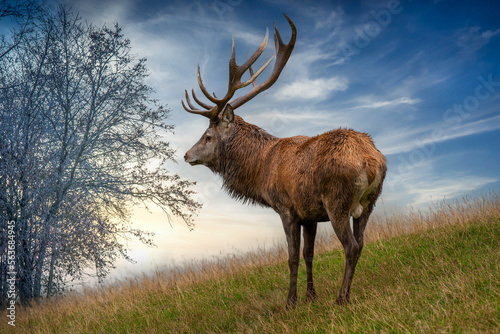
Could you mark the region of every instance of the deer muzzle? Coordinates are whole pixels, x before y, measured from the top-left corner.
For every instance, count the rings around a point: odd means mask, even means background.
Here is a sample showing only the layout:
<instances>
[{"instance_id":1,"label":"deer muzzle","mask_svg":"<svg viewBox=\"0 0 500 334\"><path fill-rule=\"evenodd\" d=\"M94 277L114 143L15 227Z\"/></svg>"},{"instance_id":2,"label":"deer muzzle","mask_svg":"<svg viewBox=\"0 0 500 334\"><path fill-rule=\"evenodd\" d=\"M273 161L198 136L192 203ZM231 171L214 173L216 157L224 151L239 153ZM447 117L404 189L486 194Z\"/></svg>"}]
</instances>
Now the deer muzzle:
<instances>
[{"instance_id":1,"label":"deer muzzle","mask_svg":"<svg viewBox=\"0 0 500 334\"><path fill-rule=\"evenodd\" d=\"M201 163L201 162L197 160L192 158L189 151L184 155L184 160L188 163L193 166Z\"/></svg>"}]
</instances>

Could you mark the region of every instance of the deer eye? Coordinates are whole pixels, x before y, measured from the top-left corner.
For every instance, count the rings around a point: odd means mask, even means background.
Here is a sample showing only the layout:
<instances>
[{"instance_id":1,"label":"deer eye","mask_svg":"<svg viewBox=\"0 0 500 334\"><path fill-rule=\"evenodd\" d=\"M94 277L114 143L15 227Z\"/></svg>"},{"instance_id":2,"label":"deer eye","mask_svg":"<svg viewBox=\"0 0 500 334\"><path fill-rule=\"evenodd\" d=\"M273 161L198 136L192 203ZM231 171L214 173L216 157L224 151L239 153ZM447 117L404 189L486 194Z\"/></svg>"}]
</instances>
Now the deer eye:
<instances>
[{"instance_id":1,"label":"deer eye","mask_svg":"<svg viewBox=\"0 0 500 334\"><path fill-rule=\"evenodd\" d=\"M207 142L208 142L213 138L209 135L205 135L207 136L205 138Z\"/></svg>"}]
</instances>

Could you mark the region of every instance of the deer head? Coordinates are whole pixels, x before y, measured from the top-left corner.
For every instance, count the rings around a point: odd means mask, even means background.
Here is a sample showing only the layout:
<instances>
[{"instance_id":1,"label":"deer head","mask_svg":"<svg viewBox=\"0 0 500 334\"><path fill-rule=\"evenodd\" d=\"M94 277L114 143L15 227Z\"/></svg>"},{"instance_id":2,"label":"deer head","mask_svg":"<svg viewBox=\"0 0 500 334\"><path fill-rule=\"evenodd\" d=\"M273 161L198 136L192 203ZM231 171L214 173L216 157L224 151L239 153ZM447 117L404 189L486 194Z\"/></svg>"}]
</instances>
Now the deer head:
<instances>
[{"instance_id":1,"label":"deer head","mask_svg":"<svg viewBox=\"0 0 500 334\"><path fill-rule=\"evenodd\" d=\"M213 105L207 104L197 98L193 88L192 95L195 102L203 109L199 109L192 105L187 89L185 93L188 108L182 100L182 105L187 112L204 116L210 119L209 126L201 138L185 155L185 160L192 165L202 164L213 168L219 146L230 136L235 120L234 110L250 100L263 91L269 88L275 83L288 60L294 47L297 32L294 24L288 16L284 14L292 30L292 34L288 44L284 44L277 29L274 24L274 34L276 53L276 58L273 70L269 78L261 84L257 86L256 79L270 63L273 58L272 56L259 70L254 73L252 66L263 52L267 44L268 36L267 32L263 41L259 47L254 53L244 64L237 66L235 58L235 46L233 37L232 50L229 62L229 77L228 90L225 96L220 99L213 95L209 94L202 81L198 64L198 85L205 96ZM251 84L253 88L247 93L231 101L236 91ZM242 75L249 70L250 78L246 81L241 83Z\"/></svg>"}]
</instances>

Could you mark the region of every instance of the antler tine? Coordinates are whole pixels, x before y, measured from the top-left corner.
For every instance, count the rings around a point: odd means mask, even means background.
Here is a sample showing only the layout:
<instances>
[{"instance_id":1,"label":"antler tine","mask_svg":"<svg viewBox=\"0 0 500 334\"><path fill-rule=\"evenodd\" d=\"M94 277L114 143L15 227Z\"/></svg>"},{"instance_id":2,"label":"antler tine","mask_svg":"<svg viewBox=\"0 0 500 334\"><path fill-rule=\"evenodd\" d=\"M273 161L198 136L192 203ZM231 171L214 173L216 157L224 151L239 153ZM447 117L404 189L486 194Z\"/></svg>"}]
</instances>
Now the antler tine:
<instances>
[{"instance_id":1,"label":"antler tine","mask_svg":"<svg viewBox=\"0 0 500 334\"><path fill-rule=\"evenodd\" d=\"M195 114L197 114L205 116L205 113L208 113L194 108L192 109L187 108L186 105L185 105L183 100L181 100L181 103L184 109L188 112Z\"/></svg>"},{"instance_id":2,"label":"antler tine","mask_svg":"<svg viewBox=\"0 0 500 334\"><path fill-rule=\"evenodd\" d=\"M189 108L186 107L183 100L181 100L181 103L184 109L189 112L195 114L201 115L206 117L213 121L218 117L218 108L219 107L215 106L212 107L202 102L197 99L195 93L194 95L194 90L192 91L193 97L197 103L198 103L204 108L208 110L206 111L200 110L193 106L189 97L187 90L185 90L185 94L187 105L188 103Z\"/></svg>"},{"instance_id":3,"label":"antler tine","mask_svg":"<svg viewBox=\"0 0 500 334\"><path fill-rule=\"evenodd\" d=\"M232 77L237 70L238 67L236 63L235 56L235 46L234 35L232 35L232 45L231 54L229 62L229 87L231 86L232 82Z\"/></svg>"},{"instance_id":4,"label":"antler tine","mask_svg":"<svg viewBox=\"0 0 500 334\"><path fill-rule=\"evenodd\" d=\"M255 76L254 75L254 72L251 66L249 66L249 72L251 77ZM254 88L255 87L257 86L256 80L253 80L252 84ZM248 53L247 55L247 61L248 59Z\"/></svg>"},{"instance_id":5,"label":"antler tine","mask_svg":"<svg viewBox=\"0 0 500 334\"><path fill-rule=\"evenodd\" d=\"M239 88L242 88L247 86L251 83L254 83L257 77L262 73L272 60L274 57L274 55L270 57L270 59L254 74L252 74L253 70L250 71L251 78L245 82L241 84ZM250 64L249 69L251 69L251 65ZM254 87L256 86L255 84Z\"/></svg>"},{"instance_id":6,"label":"antler tine","mask_svg":"<svg viewBox=\"0 0 500 334\"><path fill-rule=\"evenodd\" d=\"M270 63L273 57L270 58L256 73L252 75L250 79L243 83L241 83L241 77L258 58L263 52L267 44L269 32L266 28L266 34L262 43L250 58L243 64L239 66L236 64L235 55L235 48L234 35L232 39L232 49L229 64L229 76L228 91L222 99L218 99L215 95L210 95L204 86L201 77L200 68L198 64L198 81L200 88L205 96L212 102L219 106L221 111L227 103L238 89L245 87L254 81Z\"/></svg>"},{"instance_id":7,"label":"antler tine","mask_svg":"<svg viewBox=\"0 0 500 334\"><path fill-rule=\"evenodd\" d=\"M276 52L278 52L280 48L280 46L284 45L283 41L282 40L278 30L275 23L273 21L274 29L274 39Z\"/></svg>"},{"instance_id":8,"label":"antler tine","mask_svg":"<svg viewBox=\"0 0 500 334\"><path fill-rule=\"evenodd\" d=\"M232 41L232 48L231 55L229 63L229 76L228 91L224 98L220 99L221 111L225 105L232 97L236 91L241 88L245 87L254 81L262 72L267 66L270 62L272 58L258 70L256 74L251 77L250 79L243 83L241 83L241 78L243 75L260 56L266 48L268 39L268 29L266 29L266 34L264 40L254 53L249 59L247 55L247 61L243 64L239 66L236 64L235 55L235 48L234 35Z\"/></svg>"},{"instance_id":9,"label":"antler tine","mask_svg":"<svg viewBox=\"0 0 500 334\"><path fill-rule=\"evenodd\" d=\"M192 109L187 108L182 99L181 102L181 103L183 107L187 112L200 115L209 118L211 121L215 121L217 119L219 112L218 108L217 106L213 106L210 110L206 111L204 111L197 109L194 108Z\"/></svg>"},{"instance_id":10,"label":"antler tine","mask_svg":"<svg viewBox=\"0 0 500 334\"><path fill-rule=\"evenodd\" d=\"M192 94L195 101L207 111L203 111L195 108L191 103L188 93L186 92L186 100L189 107L188 109L182 100L181 102L185 110L191 113L202 115L209 118L213 123L217 120L219 112L223 110L226 104L230 103L234 110L251 99L261 92L272 86L279 76L289 58L294 47L297 32L294 24L288 16L284 14L292 30L292 34L288 44L284 44L278 31L274 24L274 35L276 51L276 59L274 67L270 76L265 82L259 85L255 82L256 78L261 74L270 63L274 57L274 55L258 70L254 73L252 66L261 55L267 45L268 37L268 29L266 29L266 34L264 40L250 58L247 54L247 59L245 63L240 66L236 65L234 35L232 41L232 48L229 63L229 77L228 90L226 94L222 99L218 99L215 94L211 95L204 86L201 76L200 67L198 63L197 77L199 86L202 92L208 100L215 104L215 106L210 106L197 98L193 89ZM252 83L253 85L252 90L246 94L232 101L228 102L233 96L236 90L247 86ZM248 69L250 73L250 78L242 84L241 79L243 75Z\"/></svg>"},{"instance_id":11,"label":"antler tine","mask_svg":"<svg viewBox=\"0 0 500 334\"><path fill-rule=\"evenodd\" d=\"M186 101L188 105L191 109L192 110L196 110L197 108L192 105L187 90L185 90L185 93Z\"/></svg>"},{"instance_id":12,"label":"antler tine","mask_svg":"<svg viewBox=\"0 0 500 334\"><path fill-rule=\"evenodd\" d=\"M261 92L267 89L275 83L288 60L294 47L296 39L297 31L295 26L291 19L285 14L284 15L292 30L292 34L290 40L288 44L284 44L275 25L275 32L276 58L275 64L272 72L269 78L265 82L260 85L253 87L251 91L244 95L230 102L231 106L235 109L247 102Z\"/></svg>"},{"instance_id":13,"label":"antler tine","mask_svg":"<svg viewBox=\"0 0 500 334\"><path fill-rule=\"evenodd\" d=\"M268 38L269 32L267 28L266 29L266 34L264 39L260 46L258 48L250 58L249 59L247 55L247 60L245 63L238 67L238 73L240 78L246 70L248 70L253 63L258 59L265 49L267 45ZM234 46L234 42L233 40L233 44Z\"/></svg>"},{"instance_id":14,"label":"antler tine","mask_svg":"<svg viewBox=\"0 0 500 334\"><path fill-rule=\"evenodd\" d=\"M199 105L208 110L210 110L212 107L210 105L206 104L200 100L196 97L194 89L192 89L192 94L193 98L196 102Z\"/></svg>"},{"instance_id":15,"label":"antler tine","mask_svg":"<svg viewBox=\"0 0 500 334\"><path fill-rule=\"evenodd\" d=\"M211 96L211 95L206 89L203 84L200 71L200 67L198 63L198 68L197 73L198 83L201 90L206 97L212 102L217 104L219 102L218 99L215 98Z\"/></svg>"}]
</instances>

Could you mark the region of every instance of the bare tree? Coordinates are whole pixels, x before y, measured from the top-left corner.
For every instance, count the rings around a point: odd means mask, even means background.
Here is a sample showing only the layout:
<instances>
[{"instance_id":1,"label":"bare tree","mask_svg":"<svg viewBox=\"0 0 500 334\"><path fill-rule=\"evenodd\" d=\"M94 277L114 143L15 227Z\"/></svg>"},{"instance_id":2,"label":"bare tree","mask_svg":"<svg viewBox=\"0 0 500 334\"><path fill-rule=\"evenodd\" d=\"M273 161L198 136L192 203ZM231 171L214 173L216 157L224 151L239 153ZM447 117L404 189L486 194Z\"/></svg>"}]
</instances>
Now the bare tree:
<instances>
[{"instance_id":1,"label":"bare tree","mask_svg":"<svg viewBox=\"0 0 500 334\"><path fill-rule=\"evenodd\" d=\"M163 138L172 132L173 126L164 123L170 111L150 97L153 91L145 82L148 72L145 59L138 59L132 54L129 40L125 39L118 25L97 27L83 23L78 16L61 6L56 14L45 12L38 20L35 29L24 34L20 43L0 60L0 212L1 218L0 259L2 296L5 300L6 244L6 222L15 220L16 240L16 267L19 277L19 295L22 302L59 292L68 280L82 276L89 267L95 268L96 275L101 278L107 274L117 257L127 257L124 239L134 236L147 243L151 243L148 233L132 228L130 223L131 209L134 205L153 203L160 207L170 219L171 214L182 217L189 227L193 228L192 215L201 206L191 198L190 182L168 172L164 167L166 162L174 159L174 152Z\"/></svg>"},{"instance_id":2,"label":"bare tree","mask_svg":"<svg viewBox=\"0 0 500 334\"><path fill-rule=\"evenodd\" d=\"M12 34L10 41L6 41L5 36L0 36L1 41L0 50L0 59L2 58L20 44L24 35L33 29L32 25L36 21L36 17L43 12L41 6L34 0L17 1L7 0L0 0L0 19L7 18L11 19L17 26L22 27L14 34Z\"/></svg>"}]
</instances>

